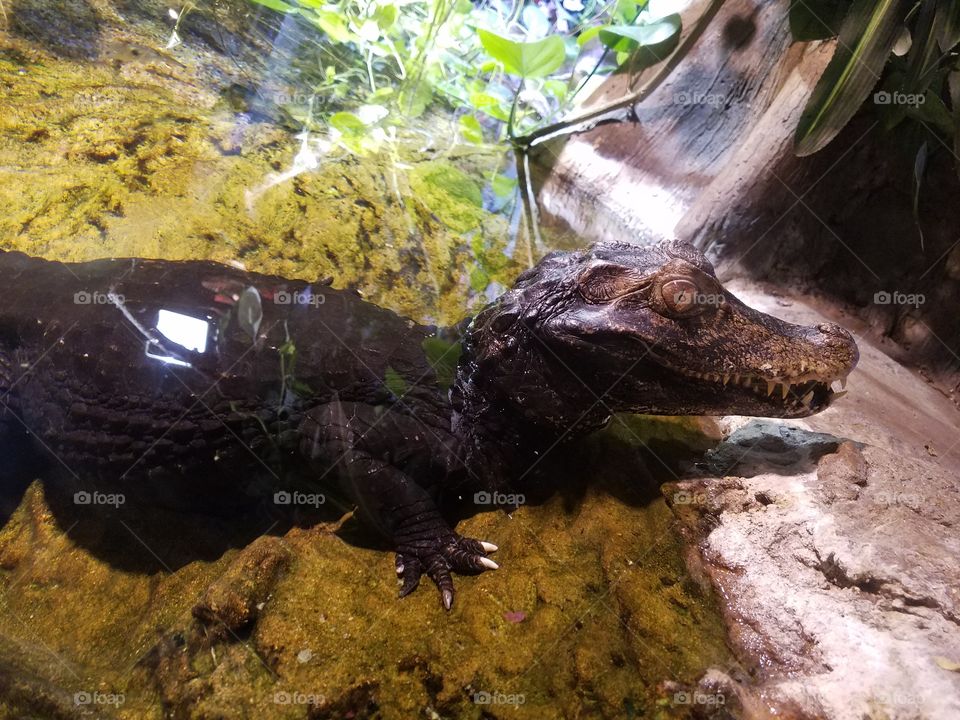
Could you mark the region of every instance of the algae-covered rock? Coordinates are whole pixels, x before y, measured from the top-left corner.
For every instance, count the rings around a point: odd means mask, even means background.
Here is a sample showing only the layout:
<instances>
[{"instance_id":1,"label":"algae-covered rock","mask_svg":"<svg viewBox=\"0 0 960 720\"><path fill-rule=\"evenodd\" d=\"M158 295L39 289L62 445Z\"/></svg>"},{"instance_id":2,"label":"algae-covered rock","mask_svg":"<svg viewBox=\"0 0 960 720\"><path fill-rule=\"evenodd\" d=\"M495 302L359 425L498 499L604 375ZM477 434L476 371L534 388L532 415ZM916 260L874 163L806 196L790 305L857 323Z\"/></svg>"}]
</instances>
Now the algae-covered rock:
<instances>
[{"instance_id":1,"label":"algae-covered rock","mask_svg":"<svg viewBox=\"0 0 960 720\"><path fill-rule=\"evenodd\" d=\"M114 709L117 717L243 717L245 711L264 718L343 717L406 718L432 712L441 717L564 718L573 712L585 717L684 717L690 708L674 703L672 687L693 687L708 666L730 667L711 597L687 574L670 513L656 492L664 472L640 464L628 428L592 437L575 457L562 457L544 470L551 486L532 489L528 501L512 513L485 512L460 522L460 532L497 541L498 572L457 579L459 594L452 613L444 613L431 586L398 601L392 556L352 522L289 528L206 561L189 554L222 536L225 526L198 516L153 518L169 535L151 536L141 522L158 510L129 507L96 524L113 523L129 540L104 543L66 524L42 485L35 482L0 533L0 554L6 591L0 619L0 636L33 648L35 685L51 688L43 697L54 703L58 691L124 698ZM45 646L57 655L54 661L35 650ZM76 523L91 524L81 512Z\"/></svg>"}]
</instances>

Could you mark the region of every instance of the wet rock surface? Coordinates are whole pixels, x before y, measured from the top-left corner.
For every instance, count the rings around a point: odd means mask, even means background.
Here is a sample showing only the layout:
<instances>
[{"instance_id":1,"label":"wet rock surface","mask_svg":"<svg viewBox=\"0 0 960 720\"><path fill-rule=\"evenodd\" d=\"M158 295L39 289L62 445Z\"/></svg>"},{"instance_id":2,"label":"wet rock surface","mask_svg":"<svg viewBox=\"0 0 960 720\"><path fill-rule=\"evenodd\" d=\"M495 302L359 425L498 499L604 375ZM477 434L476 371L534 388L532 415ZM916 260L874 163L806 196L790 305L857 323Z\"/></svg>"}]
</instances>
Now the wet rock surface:
<instances>
[{"instance_id":1,"label":"wet rock surface","mask_svg":"<svg viewBox=\"0 0 960 720\"><path fill-rule=\"evenodd\" d=\"M771 708L788 716L842 718L946 718L960 716L960 674L950 669L960 655L960 545L956 413L949 399L860 337L861 362L849 381L849 394L821 416L785 423L754 419L728 419L729 436L704 459L704 468L720 474L668 485L665 494L696 550L693 558L720 594L733 649L750 675L749 692L760 703L745 714L762 718ZM737 293L756 306L797 321L811 322L818 313L798 302L777 302L749 288Z\"/></svg>"}]
</instances>

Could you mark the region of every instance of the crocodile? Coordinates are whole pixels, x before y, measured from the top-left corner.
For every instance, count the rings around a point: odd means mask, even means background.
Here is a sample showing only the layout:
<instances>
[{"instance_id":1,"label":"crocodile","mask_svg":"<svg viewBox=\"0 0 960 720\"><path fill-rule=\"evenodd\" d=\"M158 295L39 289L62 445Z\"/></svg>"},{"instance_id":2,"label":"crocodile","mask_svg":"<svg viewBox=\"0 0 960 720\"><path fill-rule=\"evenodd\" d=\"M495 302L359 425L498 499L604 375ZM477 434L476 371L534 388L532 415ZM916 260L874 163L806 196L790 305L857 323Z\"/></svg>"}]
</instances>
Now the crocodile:
<instances>
[{"instance_id":1,"label":"crocodile","mask_svg":"<svg viewBox=\"0 0 960 720\"><path fill-rule=\"evenodd\" d=\"M66 264L12 252L0 252L0 453L49 460L51 471L82 488L156 491L155 502L166 494L238 491L247 478L266 473L268 484L292 467L346 497L357 516L394 548L401 598L415 589L425 574L437 585L444 609L454 601L453 574L497 569L495 544L459 535L444 516L442 499L469 486L496 492L533 468L550 449L605 426L615 413L805 417L829 407L859 357L852 335L836 324L794 325L752 309L723 287L709 261L690 244L674 241L652 246L601 242L581 251L552 253L521 275L512 287L456 329L421 325L367 301L355 290L333 288L331 280L292 280L207 261L108 259Z\"/></svg>"}]
</instances>

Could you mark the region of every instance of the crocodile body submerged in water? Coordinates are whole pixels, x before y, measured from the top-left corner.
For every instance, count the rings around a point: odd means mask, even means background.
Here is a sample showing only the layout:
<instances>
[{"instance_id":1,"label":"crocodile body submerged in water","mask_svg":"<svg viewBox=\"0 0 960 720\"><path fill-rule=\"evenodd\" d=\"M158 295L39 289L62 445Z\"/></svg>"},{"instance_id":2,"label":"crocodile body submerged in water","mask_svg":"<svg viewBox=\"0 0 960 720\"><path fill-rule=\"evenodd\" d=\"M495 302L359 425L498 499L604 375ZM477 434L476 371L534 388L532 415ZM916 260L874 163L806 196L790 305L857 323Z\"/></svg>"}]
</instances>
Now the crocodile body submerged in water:
<instances>
[{"instance_id":1,"label":"crocodile body submerged in water","mask_svg":"<svg viewBox=\"0 0 960 720\"><path fill-rule=\"evenodd\" d=\"M239 487L245 477L290 466L335 486L354 504L360 517L386 537L395 549L402 596L413 590L424 573L437 584L446 609L453 602L452 572L477 572L498 567L488 556L496 546L458 535L439 512L439 497L468 483L487 489L503 488L553 446L604 426L615 412L676 415L746 415L801 418L826 408L836 395L830 384L849 375L859 356L853 338L838 325L796 326L748 308L722 287L707 260L689 245L677 243L651 247L612 243L546 257L458 333L421 326L328 284L289 280L200 261L105 260L74 264L45 261L14 252L0 253L3 304L0 313L0 454L48 456L51 468L81 487L192 493L208 488Z\"/></svg>"}]
</instances>

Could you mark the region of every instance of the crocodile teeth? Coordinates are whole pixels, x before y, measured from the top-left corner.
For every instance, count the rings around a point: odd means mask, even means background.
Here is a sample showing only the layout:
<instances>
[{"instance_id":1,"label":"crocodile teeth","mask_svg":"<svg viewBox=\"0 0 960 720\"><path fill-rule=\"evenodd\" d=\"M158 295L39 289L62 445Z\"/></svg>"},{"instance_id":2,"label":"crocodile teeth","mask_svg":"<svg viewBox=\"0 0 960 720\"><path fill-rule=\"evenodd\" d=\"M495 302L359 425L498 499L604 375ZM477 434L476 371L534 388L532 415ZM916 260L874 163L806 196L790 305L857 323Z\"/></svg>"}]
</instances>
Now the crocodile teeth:
<instances>
[{"instance_id":1,"label":"crocodile teeth","mask_svg":"<svg viewBox=\"0 0 960 720\"><path fill-rule=\"evenodd\" d=\"M498 550L498 546L494 544L480 540L480 544L484 552L494 552Z\"/></svg>"},{"instance_id":2,"label":"crocodile teeth","mask_svg":"<svg viewBox=\"0 0 960 720\"><path fill-rule=\"evenodd\" d=\"M801 399L801 403L807 406L809 406L814 396L814 392L815 391L811 390Z\"/></svg>"},{"instance_id":3,"label":"crocodile teeth","mask_svg":"<svg viewBox=\"0 0 960 720\"><path fill-rule=\"evenodd\" d=\"M788 392L790 387L788 384L785 383L781 385L781 396L783 400L786 400Z\"/></svg>"},{"instance_id":4,"label":"crocodile teeth","mask_svg":"<svg viewBox=\"0 0 960 720\"><path fill-rule=\"evenodd\" d=\"M724 374L723 377L723 383L724 387L726 387L730 379L730 374Z\"/></svg>"},{"instance_id":5,"label":"crocodile teeth","mask_svg":"<svg viewBox=\"0 0 960 720\"><path fill-rule=\"evenodd\" d=\"M840 385L842 390L845 390L847 382L847 378L845 375L840 381Z\"/></svg>"},{"instance_id":6,"label":"crocodile teeth","mask_svg":"<svg viewBox=\"0 0 960 720\"><path fill-rule=\"evenodd\" d=\"M767 381L767 396L771 396L773 393L777 385L778 384L772 381Z\"/></svg>"},{"instance_id":7,"label":"crocodile teeth","mask_svg":"<svg viewBox=\"0 0 960 720\"><path fill-rule=\"evenodd\" d=\"M831 400L835 400L840 398L847 394L847 391L840 391L842 392L837 392L832 394L831 396Z\"/></svg>"},{"instance_id":8,"label":"crocodile teeth","mask_svg":"<svg viewBox=\"0 0 960 720\"><path fill-rule=\"evenodd\" d=\"M478 559L481 565L488 569L495 570L499 568L498 564L488 558L484 557L479 557Z\"/></svg>"}]
</instances>

